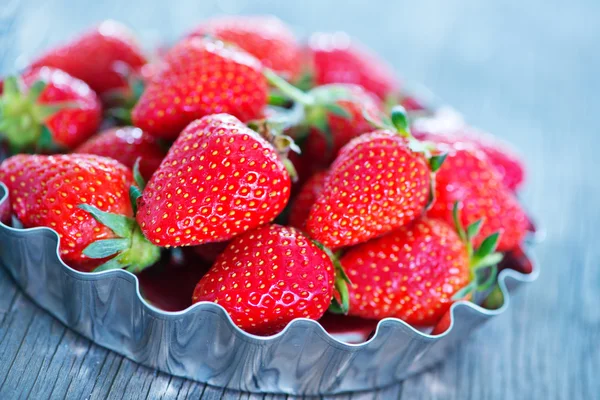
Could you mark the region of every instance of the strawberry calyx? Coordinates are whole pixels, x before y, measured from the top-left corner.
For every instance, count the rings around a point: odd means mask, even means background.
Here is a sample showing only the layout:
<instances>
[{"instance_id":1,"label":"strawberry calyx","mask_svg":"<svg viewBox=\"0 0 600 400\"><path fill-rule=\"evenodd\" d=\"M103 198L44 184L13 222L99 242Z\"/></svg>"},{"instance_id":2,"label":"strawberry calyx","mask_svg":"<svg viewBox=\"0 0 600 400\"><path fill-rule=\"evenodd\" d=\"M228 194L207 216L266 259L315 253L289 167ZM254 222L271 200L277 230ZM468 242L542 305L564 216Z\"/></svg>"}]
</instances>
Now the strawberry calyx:
<instances>
[{"instance_id":1,"label":"strawberry calyx","mask_svg":"<svg viewBox=\"0 0 600 400\"><path fill-rule=\"evenodd\" d=\"M324 252L325 252L332 262L335 269L335 276L334 285L338 298L334 295L332 298L330 306L328 310L333 313L338 314L348 314L349 308L349 294L348 285L352 284L342 265L337 255L335 254L328 248L321 243L315 240L312 240L315 245Z\"/></svg>"},{"instance_id":2,"label":"strawberry calyx","mask_svg":"<svg viewBox=\"0 0 600 400\"><path fill-rule=\"evenodd\" d=\"M135 219L112 213L104 212L93 206L82 203L79 208L89 213L93 218L113 231L117 238L94 241L84 249L83 254L91 259L102 259L113 256L112 258L95 269L94 273L113 269L124 269L134 273L140 272L144 269L156 263L160 257L160 248L146 239ZM137 210L137 202L145 185L144 181L139 171L140 160L138 157L133 169L134 180L136 184L130 187L130 200L135 214Z\"/></svg>"},{"instance_id":3,"label":"strawberry calyx","mask_svg":"<svg viewBox=\"0 0 600 400\"><path fill-rule=\"evenodd\" d=\"M465 229L460 221L460 204L457 200L453 207L453 219L456 230L461 240L465 245L468 253L471 278L469 284L462 288L453 295L452 299L456 300L464 298L477 292L486 292L495 285L498 271L497 265L504 258L502 253L496 252L496 248L499 241L500 232L496 232L490 235L483 240L478 248L473 247L472 240L479 232L483 224L483 220L478 220L468 225Z\"/></svg>"},{"instance_id":4,"label":"strawberry calyx","mask_svg":"<svg viewBox=\"0 0 600 400\"><path fill-rule=\"evenodd\" d=\"M270 98L270 102L279 105L285 104L285 97L289 98L295 103L302 106L304 110L304 117L302 122L298 124L301 129L297 129L298 135L306 135L306 131L310 128L315 128L322 135L329 150L333 150L333 137L331 133L327 116L331 114L347 119L351 119L351 113L338 103L343 100L352 101L359 101L346 84L332 84L313 88L307 92L305 92L291 84L269 69L265 69L264 74L270 84L276 88L276 92Z\"/></svg>"},{"instance_id":5,"label":"strawberry calyx","mask_svg":"<svg viewBox=\"0 0 600 400\"><path fill-rule=\"evenodd\" d=\"M35 81L26 91L20 78L12 76L5 79L2 95L0 97L0 137L6 140L12 153L16 153L31 150L38 152L52 150L59 150L59 146L53 142L52 134L45 124L47 120L61 110L67 108L76 107L76 102L57 102L46 104L39 103L39 99L47 84L42 81Z\"/></svg>"}]
</instances>

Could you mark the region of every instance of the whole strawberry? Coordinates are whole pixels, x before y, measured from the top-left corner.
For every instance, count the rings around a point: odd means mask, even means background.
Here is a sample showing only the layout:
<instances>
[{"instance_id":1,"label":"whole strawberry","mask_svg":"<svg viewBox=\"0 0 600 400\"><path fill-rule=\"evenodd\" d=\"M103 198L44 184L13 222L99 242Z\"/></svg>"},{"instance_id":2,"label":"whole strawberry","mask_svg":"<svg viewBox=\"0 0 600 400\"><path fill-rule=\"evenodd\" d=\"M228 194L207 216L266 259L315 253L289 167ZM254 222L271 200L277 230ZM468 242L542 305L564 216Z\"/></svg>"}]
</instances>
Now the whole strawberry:
<instances>
[{"instance_id":1,"label":"whole strawberry","mask_svg":"<svg viewBox=\"0 0 600 400\"><path fill-rule=\"evenodd\" d=\"M226 114L215 114L192 122L180 135L147 185L139 202L138 221L145 235L152 243L162 246L187 246L228 240L237 235L273 220L283 209L288 201L290 190L290 178L284 165L272 145L233 116Z\"/></svg>"},{"instance_id":2,"label":"whole strawberry","mask_svg":"<svg viewBox=\"0 0 600 400\"><path fill-rule=\"evenodd\" d=\"M150 265L158 258L158 249L148 243L135 226L132 209L128 194L132 183L131 170L114 160L93 155L72 154L54 156L32 155L16 155L5 160L0 166L0 181L8 186L12 202L12 211L26 228L43 226L54 229L60 237L60 257L71 267L84 271L91 271L103 264L102 269L126 267L133 270Z\"/></svg>"},{"instance_id":3,"label":"whole strawberry","mask_svg":"<svg viewBox=\"0 0 600 400\"><path fill-rule=\"evenodd\" d=\"M311 210L306 226L307 232L314 238L330 248L336 248L358 244L403 226L421 215L429 201L432 170L424 153L412 151L411 147L415 142L407 130L406 116L402 107L392 114L404 136L391 130L380 130L362 135L354 139L342 148L327 175L322 192Z\"/></svg>"},{"instance_id":4,"label":"whole strawberry","mask_svg":"<svg viewBox=\"0 0 600 400\"><path fill-rule=\"evenodd\" d=\"M195 120L204 116L219 113L227 113L235 116L244 122L262 117L264 108L267 102L267 82L262 73L262 63L247 53L214 40L192 37L177 44L165 55L162 70L153 77L132 112L133 124L154 136L171 140L175 139L186 125Z\"/></svg>"},{"instance_id":5,"label":"whole strawberry","mask_svg":"<svg viewBox=\"0 0 600 400\"><path fill-rule=\"evenodd\" d=\"M295 318L319 319L327 309L332 299L334 288L334 267L326 252L320 249L296 229L277 225L268 225L245 233L235 238L218 258L213 266L197 285L193 297L193 302L210 301L222 305L230 315L234 323L242 329L253 334L266 335L275 333L282 329Z\"/></svg>"},{"instance_id":6,"label":"whole strawberry","mask_svg":"<svg viewBox=\"0 0 600 400\"><path fill-rule=\"evenodd\" d=\"M84 81L95 91L99 94L103 94L108 91L128 87L127 75L131 72L136 72L147 62L132 33L128 28L117 22L108 20L103 22L93 29L83 34L75 40L53 49L42 55L31 64L33 68L44 66L53 67L65 71L71 75Z\"/></svg>"},{"instance_id":7,"label":"whole strawberry","mask_svg":"<svg viewBox=\"0 0 600 400\"><path fill-rule=\"evenodd\" d=\"M203 36L208 35L234 45L238 46L261 61L263 65L275 71L287 79L292 80L299 76L301 64L301 49L291 29L277 17L269 15L256 15L254 16L225 16L212 18L200 24L191 32L190 36Z\"/></svg>"},{"instance_id":8,"label":"whole strawberry","mask_svg":"<svg viewBox=\"0 0 600 400\"><path fill-rule=\"evenodd\" d=\"M133 168L137 160L140 160L139 164L140 172L145 179L149 179L160 164L166 153L155 138L138 128L129 126L123 127L111 128L94 136L78 147L72 152L77 153L94 154L115 159L130 168Z\"/></svg>"},{"instance_id":9,"label":"whole strawberry","mask_svg":"<svg viewBox=\"0 0 600 400\"><path fill-rule=\"evenodd\" d=\"M383 100L397 93L399 84L390 66L383 60L359 44L354 42L344 33L317 33L312 36L309 42L309 52L312 56L313 81L318 85L334 83L347 83L359 85L378 96Z\"/></svg>"},{"instance_id":10,"label":"whole strawberry","mask_svg":"<svg viewBox=\"0 0 600 400\"><path fill-rule=\"evenodd\" d=\"M326 171L322 171L316 173L308 179L294 199L290 206L289 221L289 225L290 225L304 231L311 208L321 193L324 185L326 175Z\"/></svg>"},{"instance_id":11,"label":"whole strawberry","mask_svg":"<svg viewBox=\"0 0 600 400\"><path fill-rule=\"evenodd\" d=\"M451 145L438 145L439 149L447 154L445 161L436 174L435 183L435 201L426 215L444 220L451 224L453 220L453 208L455 202L460 201L462 206L461 223L466 226L480 219L484 221L482 235L475 239L475 246L480 245L478 238L489 236L493 232L501 232L498 249L502 251L510 250L518 246L525 236L528 225L528 218L511 191L504 185L500 176L481 151L475 147L459 142Z\"/></svg>"},{"instance_id":12,"label":"whole strawberry","mask_svg":"<svg viewBox=\"0 0 600 400\"><path fill-rule=\"evenodd\" d=\"M462 230L460 235L451 226L440 220L422 218L389 234L350 249L340 260L352 283L349 288L350 304L350 315L373 319L392 317L401 319L414 326L426 326L435 324L456 300L467 297L476 290L484 290L492 284L495 277L495 265L501 260L501 255L493 253L498 237L497 233L485 239L485 243L479 250L473 250L470 241L481 227L481 220L466 231Z\"/></svg>"},{"instance_id":13,"label":"whole strawberry","mask_svg":"<svg viewBox=\"0 0 600 400\"><path fill-rule=\"evenodd\" d=\"M2 95L0 99L0 139L6 140L13 151L18 152L26 150L42 151L46 152L64 148L69 149L78 145L96 132L101 120L101 106L98 97L84 82L69 75L61 70L45 67L29 71L20 78L9 77L4 82Z\"/></svg>"},{"instance_id":14,"label":"whole strawberry","mask_svg":"<svg viewBox=\"0 0 600 400\"><path fill-rule=\"evenodd\" d=\"M508 143L501 140L490 135L463 124L445 124L434 116L433 118L417 120L413 129L415 137L436 143L451 144L459 142L474 146L483 152L487 156L488 160L500 176L505 186L514 191L522 184L525 178L525 170L524 163Z\"/></svg>"}]
</instances>

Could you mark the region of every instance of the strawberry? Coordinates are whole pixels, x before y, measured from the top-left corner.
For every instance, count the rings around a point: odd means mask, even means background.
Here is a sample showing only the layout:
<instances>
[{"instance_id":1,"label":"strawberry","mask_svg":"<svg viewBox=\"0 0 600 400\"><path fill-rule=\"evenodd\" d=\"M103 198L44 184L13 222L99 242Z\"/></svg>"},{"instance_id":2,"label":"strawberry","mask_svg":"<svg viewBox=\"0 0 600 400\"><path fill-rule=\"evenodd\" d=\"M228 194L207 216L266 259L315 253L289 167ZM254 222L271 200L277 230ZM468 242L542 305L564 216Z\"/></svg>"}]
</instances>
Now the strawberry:
<instances>
[{"instance_id":1,"label":"strawberry","mask_svg":"<svg viewBox=\"0 0 600 400\"><path fill-rule=\"evenodd\" d=\"M447 310L440 319L435 325L433 329L430 334L433 335L439 335L445 332L449 329L451 328L452 321L451 312L450 310Z\"/></svg>"},{"instance_id":2,"label":"strawberry","mask_svg":"<svg viewBox=\"0 0 600 400\"><path fill-rule=\"evenodd\" d=\"M517 247L524 237L528 226L527 216L509 189L505 187L500 176L481 151L474 147L460 142L452 145L438 145L438 149L448 153L444 163L436 174L435 185L435 201L426 215L452 222L453 218L452 212L454 203L459 200L463 206L462 219L463 225L467 225L479 219L483 219L482 237L487 236L493 232L502 232L498 247L500 251L506 251ZM475 246L480 244L476 237Z\"/></svg>"},{"instance_id":3,"label":"strawberry","mask_svg":"<svg viewBox=\"0 0 600 400\"><path fill-rule=\"evenodd\" d=\"M525 176L525 169L524 164L514 149L507 143L489 134L477 130L461 123L444 123L443 117L435 117L417 120L413 129L415 137L437 143L451 144L461 142L474 146L484 153L501 178L506 187L514 191L523 183Z\"/></svg>"},{"instance_id":4,"label":"strawberry","mask_svg":"<svg viewBox=\"0 0 600 400\"><path fill-rule=\"evenodd\" d=\"M290 178L272 145L233 116L225 114L216 114L194 121L182 132L169 151L166 157L147 185L139 202L138 222L147 238L154 244L164 246L187 246L228 240L235 236L272 220L282 211L288 200L290 189Z\"/></svg>"},{"instance_id":5,"label":"strawberry","mask_svg":"<svg viewBox=\"0 0 600 400\"><path fill-rule=\"evenodd\" d=\"M32 155L17 155L9 158L0 165L0 180L8 186L12 201L12 211L26 228L42 226L54 229L60 237L60 256L66 263L79 270L90 271L107 261L101 269L108 267L127 267L132 271L152 264L158 257L158 249L148 243L134 225L132 208L128 195L132 181L132 174L129 169L112 159L91 155L71 154L54 156ZM116 253L120 253L116 258L106 260Z\"/></svg>"},{"instance_id":6,"label":"strawberry","mask_svg":"<svg viewBox=\"0 0 600 400\"><path fill-rule=\"evenodd\" d=\"M307 232L315 239L331 249L358 244L403 226L421 215L430 202L432 174L443 160L442 156L430 157L421 144L414 139L410 133L405 109L397 105L392 111L391 120L381 117L381 121L375 121L365 113L365 117L383 129L362 135L352 140L340 150L325 179L323 190L311 210L306 225Z\"/></svg>"},{"instance_id":7,"label":"strawberry","mask_svg":"<svg viewBox=\"0 0 600 400\"><path fill-rule=\"evenodd\" d=\"M275 71L290 81L299 76L301 61L301 49L292 31L285 23L275 16L267 16L257 15L255 16L225 16L212 18L198 25L189 35L202 37L208 35L234 45L238 46L261 61L263 65Z\"/></svg>"},{"instance_id":8,"label":"strawberry","mask_svg":"<svg viewBox=\"0 0 600 400\"><path fill-rule=\"evenodd\" d=\"M294 228L275 225L267 225L235 237L210 270L199 282L194 292L193 302L207 301L214 302L224 307L236 325L247 332L260 335L267 335L275 333L282 329L295 318L319 319L327 309L332 299L334 288L334 266L327 254Z\"/></svg>"},{"instance_id":9,"label":"strawberry","mask_svg":"<svg viewBox=\"0 0 600 400\"><path fill-rule=\"evenodd\" d=\"M84 81L95 91L101 95L111 90L126 88L128 84L126 75L132 71L137 71L147 62L133 35L128 28L117 22L108 20L103 22L93 29L83 34L77 39L49 51L41 56L32 63L33 68L44 66L58 68Z\"/></svg>"},{"instance_id":10,"label":"strawberry","mask_svg":"<svg viewBox=\"0 0 600 400\"><path fill-rule=\"evenodd\" d=\"M315 174L307 180L291 204L290 208L289 225L297 228L303 230L305 229L305 225L312 207L322 191L326 175L326 171L322 171Z\"/></svg>"},{"instance_id":11,"label":"strawberry","mask_svg":"<svg viewBox=\"0 0 600 400\"><path fill-rule=\"evenodd\" d=\"M383 100L397 93L399 85L392 68L383 60L361 45L353 41L344 33L315 33L309 40L309 51L312 56L312 67L314 75L313 79L317 85L333 83L347 83L359 85L378 96Z\"/></svg>"},{"instance_id":12,"label":"strawberry","mask_svg":"<svg viewBox=\"0 0 600 400\"><path fill-rule=\"evenodd\" d=\"M113 158L129 168L133 168L137 160L140 159L139 169L142 175L145 179L149 179L160 164L166 153L155 138L138 128L129 126L121 127L111 128L91 138L73 151L75 153L95 154L101 156Z\"/></svg>"},{"instance_id":13,"label":"strawberry","mask_svg":"<svg viewBox=\"0 0 600 400\"><path fill-rule=\"evenodd\" d=\"M0 137L6 139L14 152L31 149L41 151L56 150L56 148L72 148L84 141L98 130L101 119L101 107L98 97L84 82L60 70L45 67L29 71L20 78L11 77L6 79L3 86L3 92L0 98Z\"/></svg>"},{"instance_id":14,"label":"strawberry","mask_svg":"<svg viewBox=\"0 0 600 400\"><path fill-rule=\"evenodd\" d=\"M310 212L306 227L310 235L328 247L335 248L357 244L400 227L421 215L428 202L430 179L430 170L426 158L421 154L413 152L409 147L408 140L390 131L382 130L360 136L347 144L332 165L324 184L323 190Z\"/></svg>"},{"instance_id":15,"label":"strawberry","mask_svg":"<svg viewBox=\"0 0 600 400\"><path fill-rule=\"evenodd\" d=\"M493 252L498 239L497 233L485 239L479 250L474 250L470 242L481 227L481 221L457 232L442 220L422 218L389 234L350 249L340 260L352 283L349 288L350 304L350 315L373 319L392 317L399 318L414 326L429 326L435 324L456 300L468 297L476 290L487 290L493 283L496 276L496 266L502 255Z\"/></svg>"},{"instance_id":16,"label":"strawberry","mask_svg":"<svg viewBox=\"0 0 600 400\"><path fill-rule=\"evenodd\" d=\"M133 123L154 136L171 140L175 139L186 125L198 118L216 113L230 113L245 122L262 117L264 108L267 102L267 82L262 73L262 64L254 57L242 51L212 40L193 37L176 44L164 57L164 64L161 70L150 82L132 112Z\"/></svg>"}]
</instances>

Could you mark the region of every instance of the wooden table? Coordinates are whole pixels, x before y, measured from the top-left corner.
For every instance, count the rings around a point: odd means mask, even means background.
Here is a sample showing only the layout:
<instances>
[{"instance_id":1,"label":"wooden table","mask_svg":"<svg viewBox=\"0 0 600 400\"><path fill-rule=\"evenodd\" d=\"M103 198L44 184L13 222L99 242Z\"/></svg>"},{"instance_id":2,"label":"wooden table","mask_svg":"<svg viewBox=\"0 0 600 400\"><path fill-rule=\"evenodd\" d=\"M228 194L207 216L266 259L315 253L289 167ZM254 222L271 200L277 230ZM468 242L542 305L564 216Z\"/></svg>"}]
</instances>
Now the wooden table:
<instances>
[{"instance_id":1,"label":"wooden table","mask_svg":"<svg viewBox=\"0 0 600 400\"><path fill-rule=\"evenodd\" d=\"M29 56L104 18L112 17L130 23L146 40L155 41L161 33L170 42L203 17L223 12L274 13L291 23L301 35L314 30L346 30L385 56L406 78L423 83L467 115L470 121L514 142L528 159L529 182L521 198L547 230L547 239L537 250L543 272L539 280L515 297L510 310L474 334L439 367L380 392L357 394L350 398L415 399L597 399L600 391L600 251L598 229L600 218L600 184L597 153L600 148L600 3L593 0L580 0L552 5L543 0L494 2L473 0L391 2L377 1L191 1L171 2L142 0L83 2L28 0L3 0L0 10L0 72L7 73L25 65ZM0 399L26 398L201 398L260 398L264 396L228 392L150 370L95 345L64 327L25 297L0 268Z\"/></svg>"}]
</instances>

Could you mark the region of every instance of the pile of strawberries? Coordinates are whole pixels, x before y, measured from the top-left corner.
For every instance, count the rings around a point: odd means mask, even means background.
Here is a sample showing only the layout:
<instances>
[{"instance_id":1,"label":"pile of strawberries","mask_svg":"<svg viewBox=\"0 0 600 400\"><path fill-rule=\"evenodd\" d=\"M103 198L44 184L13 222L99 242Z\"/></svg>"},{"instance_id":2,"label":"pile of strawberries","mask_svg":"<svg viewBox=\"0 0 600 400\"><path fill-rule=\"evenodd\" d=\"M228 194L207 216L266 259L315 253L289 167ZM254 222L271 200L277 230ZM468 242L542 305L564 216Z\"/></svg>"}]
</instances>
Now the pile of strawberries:
<instances>
[{"instance_id":1,"label":"pile of strawberries","mask_svg":"<svg viewBox=\"0 0 600 400\"><path fill-rule=\"evenodd\" d=\"M204 22L160 55L145 56L128 28L108 20L79 37L40 56L20 75L3 78L0 101L0 142L7 157L0 166L0 180L9 188L10 214L25 227L46 226L59 234L62 260L77 271L94 272L120 268L136 273L153 266L168 252L181 252L213 263L197 283L191 302L210 301L223 306L236 325L248 332L265 336L279 331L295 318L320 319L327 311L370 319L397 317L416 327L435 326L445 315L454 301L493 291L502 253L518 249L528 229L528 219L513 194L524 178L522 163L507 146L405 93L393 70L382 60L343 34L315 34L305 46L299 43L289 28L274 16L217 17Z\"/></svg>"}]
</instances>

